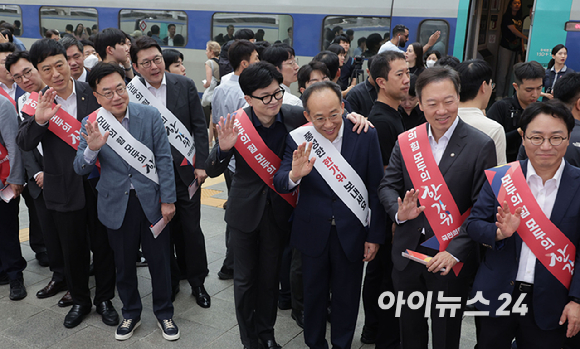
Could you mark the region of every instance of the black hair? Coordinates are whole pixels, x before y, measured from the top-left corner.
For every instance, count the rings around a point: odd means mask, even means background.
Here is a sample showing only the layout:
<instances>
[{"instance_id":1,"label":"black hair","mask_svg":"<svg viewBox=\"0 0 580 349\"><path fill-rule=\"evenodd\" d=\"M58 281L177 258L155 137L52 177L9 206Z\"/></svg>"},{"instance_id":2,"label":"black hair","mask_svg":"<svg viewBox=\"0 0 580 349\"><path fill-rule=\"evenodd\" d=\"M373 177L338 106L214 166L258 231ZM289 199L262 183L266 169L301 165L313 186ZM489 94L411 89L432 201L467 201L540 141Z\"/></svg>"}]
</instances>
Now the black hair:
<instances>
[{"instance_id":1,"label":"black hair","mask_svg":"<svg viewBox=\"0 0 580 349\"><path fill-rule=\"evenodd\" d=\"M435 66L445 67L449 67L453 69L455 69L460 63L459 59L453 56L447 55L445 56L440 58L435 64Z\"/></svg>"},{"instance_id":2,"label":"black hair","mask_svg":"<svg viewBox=\"0 0 580 349\"><path fill-rule=\"evenodd\" d=\"M364 37L360 37L357 41L357 46L361 46L363 44L361 43L366 43L367 39L367 38L363 36Z\"/></svg>"},{"instance_id":3,"label":"black hair","mask_svg":"<svg viewBox=\"0 0 580 349\"><path fill-rule=\"evenodd\" d=\"M234 39L239 39L239 40L243 39L246 40L250 40L255 38L254 32L250 29L240 29L234 33Z\"/></svg>"},{"instance_id":4,"label":"black hair","mask_svg":"<svg viewBox=\"0 0 580 349\"><path fill-rule=\"evenodd\" d=\"M2 35L8 36L9 42L12 43L13 43L13 36L12 32L8 29L3 27L1 30Z\"/></svg>"},{"instance_id":5,"label":"black hair","mask_svg":"<svg viewBox=\"0 0 580 349\"><path fill-rule=\"evenodd\" d=\"M283 62L289 59L294 56L295 56L295 52L293 48L289 45L284 43L278 43L280 44L275 44L264 50L263 55L263 59L261 56L261 59L270 63L277 67L277 68L282 69Z\"/></svg>"},{"instance_id":6,"label":"black hair","mask_svg":"<svg viewBox=\"0 0 580 349\"><path fill-rule=\"evenodd\" d=\"M293 31L293 27L291 26L290 27L289 26L287 30L288 34L292 29Z\"/></svg>"},{"instance_id":7,"label":"black hair","mask_svg":"<svg viewBox=\"0 0 580 349\"><path fill-rule=\"evenodd\" d=\"M267 41L258 41L254 43L254 44L258 53L259 58L262 59L263 55L263 53L265 50L266 49L272 45Z\"/></svg>"},{"instance_id":8,"label":"black hair","mask_svg":"<svg viewBox=\"0 0 580 349\"><path fill-rule=\"evenodd\" d=\"M353 29L350 29L346 30L346 36L349 37L353 35L354 35L354 31Z\"/></svg>"},{"instance_id":9,"label":"black hair","mask_svg":"<svg viewBox=\"0 0 580 349\"><path fill-rule=\"evenodd\" d=\"M514 1L515 0L510 0L508 4L507 8L504 14L506 13L510 13L510 15L512 11L511 6ZM520 8L516 14L516 17L521 18L522 18L522 16L523 10L522 12L523 6L520 6Z\"/></svg>"},{"instance_id":10,"label":"black hair","mask_svg":"<svg viewBox=\"0 0 580 349\"><path fill-rule=\"evenodd\" d=\"M547 102L536 102L529 105L524 110L520 119L520 127L525 134L527 127L535 118L538 114L546 114L562 120L566 125L568 134L570 134L575 125L575 120L569 108L565 104L558 100L551 100Z\"/></svg>"},{"instance_id":11,"label":"black hair","mask_svg":"<svg viewBox=\"0 0 580 349\"><path fill-rule=\"evenodd\" d=\"M21 25L21 24L20 20L15 20L14 22L14 26L16 27L20 27Z\"/></svg>"},{"instance_id":12,"label":"black hair","mask_svg":"<svg viewBox=\"0 0 580 349\"><path fill-rule=\"evenodd\" d=\"M372 33L374 34L371 34L367 37L366 42L367 50L368 50L372 52L376 52L380 49L380 44L383 39L381 35L377 33Z\"/></svg>"},{"instance_id":13,"label":"black hair","mask_svg":"<svg viewBox=\"0 0 580 349\"><path fill-rule=\"evenodd\" d=\"M441 58L441 53L437 50L428 50L424 55L423 59L425 64L426 64L427 59L431 54L435 54L437 58L437 60L440 60Z\"/></svg>"},{"instance_id":14,"label":"black hair","mask_svg":"<svg viewBox=\"0 0 580 349\"><path fill-rule=\"evenodd\" d=\"M94 24L91 29L97 29L98 31L98 25L96 24Z\"/></svg>"},{"instance_id":15,"label":"black hair","mask_svg":"<svg viewBox=\"0 0 580 349\"><path fill-rule=\"evenodd\" d=\"M472 59L459 64L456 69L460 76L461 87L460 98L460 102L466 102L475 99L483 82L490 83L492 78L492 68L486 61L479 59Z\"/></svg>"},{"instance_id":16,"label":"black hair","mask_svg":"<svg viewBox=\"0 0 580 349\"><path fill-rule=\"evenodd\" d=\"M552 55L556 55L562 48L567 50L568 51L564 44L558 44L552 49L551 54ZM549 62L547 68L547 69L551 69L554 65L555 64L555 60L553 57Z\"/></svg>"},{"instance_id":17,"label":"black hair","mask_svg":"<svg viewBox=\"0 0 580 349\"><path fill-rule=\"evenodd\" d=\"M83 39L79 41L82 45L84 50L85 45L86 46L90 46L94 48L95 46L93 42L89 40Z\"/></svg>"},{"instance_id":18,"label":"black hair","mask_svg":"<svg viewBox=\"0 0 580 349\"><path fill-rule=\"evenodd\" d=\"M346 52L344 48L340 45L335 43L332 44L328 46L327 51L333 52L338 55L343 54L343 55L347 53Z\"/></svg>"},{"instance_id":19,"label":"black hair","mask_svg":"<svg viewBox=\"0 0 580 349\"><path fill-rule=\"evenodd\" d=\"M152 25L151 28L151 33L154 35L159 35L160 33L160 27L157 25Z\"/></svg>"},{"instance_id":20,"label":"black hair","mask_svg":"<svg viewBox=\"0 0 580 349\"><path fill-rule=\"evenodd\" d=\"M167 25L167 29L171 28L172 27L176 27L176 24L172 23Z\"/></svg>"},{"instance_id":21,"label":"black hair","mask_svg":"<svg viewBox=\"0 0 580 349\"><path fill-rule=\"evenodd\" d=\"M341 89L339 85L331 81L323 81L321 82L317 82L308 87L304 92L302 96L304 109L309 113L308 105L308 101L314 92L322 91L323 90L328 89L335 93L338 99L339 103L342 103L342 98Z\"/></svg>"},{"instance_id":22,"label":"black hair","mask_svg":"<svg viewBox=\"0 0 580 349\"><path fill-rule=\"evenodd\" d=\"M333 41L332 40L332 44L340 44L342 42L347 42L349 45L351 42L351 41L349 37L345 35L340 35L336 37L335 37Z\"/></svg>"},{"instance_id":23,"label":"black hair","mask_svg":"<svg viewBox=\"0 0 580 349\"><path fill-rule=\"evenodd\" d=\"M255 37L256 42L263 42L264 40L265 31L262 29L258 29L256 33L254 39Z\"/></svg>"},{"instance_id":24,"label":"black hair","mask_svg":"<svg viewBox=\"0 0 580 349\"><path fill-rule=\"evenodd\" d=\"M73 33L73 34L78 35L79 35L78 32L79 27L82 26L83 26L83 30L81 31L80 35L82 35L84 31L84 25L82 23L78 23Z\"/></svg>"},{"instance_id":25,"label":"black hair","mask_svg":"<svg viewBox=\"0 0 580 349\"><path fill-rule=\"evenodd\" d=\"M409 45L413 47L414 54L416 55L415 63L415 67L418 68L423 68L424 66L422 56L423 58L423 47L419 42L415 42Z\"/></svg>"},{"instance_id":26,"label":"black hair","mask_svg":"<svg viewBox=\"0 0 580 349\"><path fill-rule=\"evenodd\" d=\"M0 26L2 28L8 29L13 36L15 32L15 27L11 23L5 22L6 23L2 23Z\"/></svg>"},{"instance_id":27,"label":"black hair","mask_svg":"<svg viewBox=\"0 0 580 349\"><path fill-rule=\"evenodd\" d=\"M434 67L429 69L424 70L418 77L415 85L415 89L417 97L421 100L423 90L428 84L432 83L446 80L450 80L453 84L456 92L459 96L461 90L460 85L460 79L459 75L456 70L449 67Z\"/></svg>"},{"instance_id":28,"label":"black hair","mask_svg":"<svg viewBox=\"0 0 580 349\"><path fill-rule=\"evenodd\" d=\"M154 47L158 49L159 53L162 53L161 47L159 45L154 39L148 36L141 36L140 38L136 40L134 44L131 46L130 53L132 62L136 64L138 63L137 55L139 51L147 49Z\"/></svg>"},{"instance_id":29,"label":"black hair","mask_svg":"<svg viewBox=\"0 0 580 349\"><path fill-rule=\"evenodd\" d=\"M174 39L173 37L174 46L179 46L177 47L185 46L185 38L180 34L175 34Z\"/></svg>"},{"instance_id":30,"label":"black hair","mask_svg":"<svg viewBox=\"0 0 580 349\"><path fill-rule=\"evenodd\" d=\"M344 29L340 26L337 26L332 29L333 37L336 37L341 30L342 30Z\"/></svg>"},{"instance_id":31,"label":"black hair","mask_svg":"<svg viewBox=\"0 0 580 349\"><path fill-rule=\"evenodd\" d=\"M115 28L106 28L97 34L94 41L94 47L96 51L102 59L106 59L107 55L107 47L114 47L118 44L122 45L126 43L126 37L124 32L119 29Z\"/></svg>"},{"instance_id":32,"label":"black hair","mask_svg":"<svg viewBox=\"0 0 580 349\"><path fill-rule=\"evenodd\" d=\"M65 26L65 30L72 32L73 32L73 28L74 28L72 24L68 24Z\"/></svg>"},{"instance_id":33,"label":"black hair","mask_svg":"<svg viewBox=\"0 0 580 349\"><path fill-rule=\"evenodd\" d=\"M72 46L76 46L82 54L83 52L83 46L81 42L73 36L67 36L59 41L59 45L60 44L66 49L64 50L68 50L68 48Z\"/></svg>"},{"instance_id":34,"label":"black hair","mask_svg":"<svg viewBox=\"0 0 580 349\"><path fill-rule=\"evenodd\" d=\"M570 107L574 105L580 97L580 73L568 73L563 76L557 80L553 90L554 99L555 98L561 101Z\"/></svg>"},{"instance_id":35,"label":"black hair","mask_svg":"<svg viewBox=\"0 0 580 349\"><path fill-rule=\"evenodd\" d=\"M281 85L283 81L283 76L273 64L266 62L259 62L248 67L240 74L239 81L240 86L244 94L250 97L256 90L267 87L275 80Z\"/></svg>"},{"instance_id":36,"label":"black hair","mask_svg":"<svg viewBox=\"0 0 580 349\"><path fill-rule=\"evenodd\" d=\"M404 35L406 30L408 30L408 29L405 25L399 24L397 26L396 24L391 33L392 37L393 37L398 34L401 33Z\"/></svg>"},{"instance_id":37,"label":"black hair","mask_svg":"<svg viewBox=\"0 0 580 349\"><path fill-rule=\"evenodd\" d=\"M338 72L340 68L340 63L338 55L336 53L328 51L322 51L316 55L313 59L313 61L318 61L324 63L328 69L331 77L330 78L332 81L336 77Z\"/></svg>"},{"instance_id":38,"label":"black hair","mask_svg":"<svg viewBox=\"0 0 580 349\"><path fill-rule=\"evenodd\" d=\"M306 84L310 79L310 77L313 71L319 71L330 79L330 74L326 65L322 62L312 61L305 65L300 68L297 74L297 80L299 88L306 88Z\"/></svg>"},{"instance_id":39,"label":"black hair","mask_svg":"<svg viewBox=\"0 0 580 349\"><path fill-rule=\"evenodd\" d=\"M514 65L514 80L517 85L521 85L524 79L530 80L539 79L543 79L545 75L545 69L541 65L541 64L535 61L527 61L529 62L518 63Z\"/></svg>"},{"instance_id":40,"label":"black hair","mask_svg":"<svg viewBox=\"0 0 580 349\"><path fill-rule=\"evenodd\" d=\"M60 35L60 33L55 29L48 29L50 30L46 30L44 34L45 38L51 39L53 35Z\"/></svg>"},{"instance_id":41,"label":"black hair","mask_svg":"<svg viewBox=\"0 0 580 349\"><path fill-rule=\"evenodd\" d=\"M87 77L87 81L91 88L96 92L98 83L104 78L109 75L116 73L120 75L124 82L125 79L125 75L124 71L119 64L111 63L99 62L92 68Z\"/></svg>"},{"instance_id":42,"label":"black hair","mask_svg":"<svg viewBox=\"0 0 580 349\"><path fill-rule=\"evenodd\" d=\"M15 51L7 56L5 62L5 69L9 72L12 65L16 64L20 59L24 59L30 62L30 59L28 51Z\"/></svg>"},{"instance_id":43,"label":"black hair","mask_svg":"<svg viewBox=\"0 0 580 349\"><path fill-rule=\"evenodd\" d=\"M184 55L179 51L175 49L164 49L162 52L163 57L165 64L165 71L169 71L170 64L177 63L179 58L183 63L184 59Z\"/></svg>"},{"instance_id":44,"label":"black hair","mask_svg":"<svg viewBox=\"0 0 580 349\"><path fill-rule=\"evenodd\" d=\"M247 40L236 40L229 46L228 53L229 61L232 66L233 71L236 71L244 60L250 61L252 53L257 50L255 45L251 42Z\"/></svg>"},{"instance_id":45,"label":"black hair","mask_svg":"<svg viewBox=\"0 0 580 349\"><path fill-rule=\"evenodd\" d=\"M49 57L54 56L61 54L64 56L65 60L67 60L67 56L66 51L63 46L54 40L45 38L35 42L31 47L29 51L30 62L34 65L35 68L46 59Z\"/></svg>"},{"instance_id":46,"label":"black hair","mask_svg":"<svg viewBox=\"0 0 580 349\"><path fill-rule=\"evenodd\" d=\"M409 91L409 95L412 97L416 97L415 85L417 80L417 75L413 74L410 74L410 80Z\"/></svg>"},{"instance_id":47,"label":"black hair","mask_svg":"<svg viewBox=\"0 0 580 349\"><path fill-rule=\"evenodd\" d=\"M382 78L388 81L388 76L391 70L391 62L398 60L405 60L405 56L403 53L396 51L388 51L381 53L374 56L371 64L369 70L371 75L375 81L379 78ZM375 88L378 92L380 89L379 85L375 83Z\"/></svg>"}]
</instances>

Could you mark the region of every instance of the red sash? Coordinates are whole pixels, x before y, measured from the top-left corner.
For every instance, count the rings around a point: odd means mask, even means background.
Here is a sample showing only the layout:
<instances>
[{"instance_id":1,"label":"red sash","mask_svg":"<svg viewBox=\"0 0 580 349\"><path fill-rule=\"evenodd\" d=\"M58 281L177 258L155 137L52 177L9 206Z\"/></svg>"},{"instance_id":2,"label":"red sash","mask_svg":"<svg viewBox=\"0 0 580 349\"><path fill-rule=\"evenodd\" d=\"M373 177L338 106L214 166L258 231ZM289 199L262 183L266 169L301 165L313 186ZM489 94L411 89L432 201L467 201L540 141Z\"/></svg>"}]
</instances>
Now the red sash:
<instances>
[{"instance_id":1,"label":"red sash","mask_svg":"<svg viewBox=\"0 0 580 349\"><path fill-rule=\"evenodd\" d=\"M235 147L240 154L248 164L258 175L272 190L276 191L273 184L273 176L279 168L282 160L272 151L268 147L259 135L248 116L242 108L231 115L235 117L234 123L239 132L237 141ZM297 196L297 190L290 194L278 194L292 206L296 208Z\"/></svg>"},{"instance_id":2,"label":"red sash","mask_svg":"<svg viewBox=\"0 0 580 349\"><path fill-rule=\"evenodd\" d=\"M423 124L399 135L398 139L402 155L411 180L415 188L422 188L422 193L419 198L421 205L425 206L424 213L439 243L439 251L445 251L451 240L459 234L461 226L470 213L470 208L462 216L433 156L429 142L426 124ZM456 275L458 275L463 263L459 262L453 269Z\"/></svg>"},{"instance_id":3,"label":"red sash","mask_svg":"<svg viewBox=\"0 0 580 349\"><path fill-rule=\"evenodd\" d=\"M6 180L8 177L10 173L10 167L8 153L5 147L1 144L0 145L0 182L4 185Z\"/></svg>"},{"instance_id":4,"label":"red sash","mask_svg":"<svg viewBox=\"0 0 580 349\"><path fill-rule=\"evenodd\" d=\"M16 110L17 108L17 106L15 100L2 88L0 88L0 94L7 98L13 105L15 108Z\"/></svg>"},{"instance_id":5,"label":"red sash","mask_svg":"<svg viewBox=\"0 0 580 349\"><path fill-rule=\"evenodd\" d=\"M505 201L512 204L511 212L518 208L522 207L521 221L517 231L519 235L531 250L539 261L569 290L571 279L574 272L576 249L573 243L547 217L539 206L528 185L521 169L520 162L516 161L511 163L485 171L488 181L492 187L498 201L501 205Z\"/></svg>"},{"instance_id":6,"label":"red sash","mask_svg":"<svg viewBox=\"0 0 580 349\"><path fill-rule=\"evenodd\" d=\"M81 122L69 114L64 110L61 107L54 116L50 120L48 128L54 134L73 148L73 149L78 150L78 146L80 139ZM32 116L35 114L38 103L39 94L36 92L32 92L22 109L22 112ZM52 107L56 106L53 102Z\"/></svg>"}]
</instances>

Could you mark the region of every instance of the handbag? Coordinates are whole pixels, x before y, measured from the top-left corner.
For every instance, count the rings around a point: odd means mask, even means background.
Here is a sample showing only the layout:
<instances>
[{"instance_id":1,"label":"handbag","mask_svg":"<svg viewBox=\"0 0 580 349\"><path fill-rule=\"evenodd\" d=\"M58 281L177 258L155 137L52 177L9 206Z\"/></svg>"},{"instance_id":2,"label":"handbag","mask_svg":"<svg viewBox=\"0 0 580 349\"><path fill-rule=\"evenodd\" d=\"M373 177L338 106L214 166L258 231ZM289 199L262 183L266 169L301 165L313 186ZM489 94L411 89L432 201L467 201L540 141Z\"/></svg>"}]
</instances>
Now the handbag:
<instances>
[{"instance_id":1,"label":"handbag","mask_svg":"<svg viewBox=\"0 0 580 349\"><path fill-rule=\"evenodd\" d=\"M218 84L218 82L216 78L212 75L212 79L211 80L210 85L204 92L202 96L201 103L203 107L209 107L213 100L213 93L215 88ZM214 68L213 65L214 64L213 60L210 60L210 63L212 71L212 73Z\"/></svg>"}]
</instances>

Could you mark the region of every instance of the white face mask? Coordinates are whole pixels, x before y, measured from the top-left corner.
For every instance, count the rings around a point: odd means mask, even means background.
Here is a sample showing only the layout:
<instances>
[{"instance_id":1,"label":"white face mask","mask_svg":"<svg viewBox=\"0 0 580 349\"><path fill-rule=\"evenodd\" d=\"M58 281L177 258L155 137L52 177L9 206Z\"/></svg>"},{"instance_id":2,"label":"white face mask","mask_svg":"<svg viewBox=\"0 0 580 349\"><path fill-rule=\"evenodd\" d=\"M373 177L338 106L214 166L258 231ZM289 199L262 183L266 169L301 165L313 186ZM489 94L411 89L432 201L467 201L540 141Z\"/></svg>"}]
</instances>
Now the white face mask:
<instances>
[{"instance_id":1,"label":"white face mask","mask_svg":"<svg viewBox=\"0 0 580 349\"><path fill-rule=\"evenodd\" d=\"M426 66L429 68L433 67L436 62L435 60L427 60L426 62Z\"/></svg>"}]
</instances>

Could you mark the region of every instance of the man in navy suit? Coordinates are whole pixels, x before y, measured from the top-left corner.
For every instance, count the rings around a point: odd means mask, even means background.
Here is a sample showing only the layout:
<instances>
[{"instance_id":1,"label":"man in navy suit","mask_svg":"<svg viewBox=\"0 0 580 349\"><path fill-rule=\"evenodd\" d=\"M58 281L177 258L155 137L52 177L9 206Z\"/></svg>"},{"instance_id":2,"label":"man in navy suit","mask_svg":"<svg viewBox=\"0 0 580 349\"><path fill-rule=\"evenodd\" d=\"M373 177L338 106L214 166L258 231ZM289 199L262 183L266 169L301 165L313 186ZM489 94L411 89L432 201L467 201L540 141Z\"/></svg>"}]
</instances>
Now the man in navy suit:
<instances>
[{"instance_id":1,"label":"man in navy suit","mask_svg":"<svg viewBox=\"0 0 580 349\"><path fill-rule=\"evenodd\" d=\"M580 170L562 159L568 147L570 133L574 126L574 119L567 107L558 101L552 101L545 103L535 103L526 108L519 123L523 133L522 141L529 159L519 162L525 181L521 183L524 190L526 183L534 198L523 201L529 208L535 198L541 211L523 213L522 207L515 209L508 207L509 198L499 204L489 182L485 183L466 223L466 229L470 237L488 249L477 273L472 292L473 297L480 291L489 304L478 302L475 306L482 311L489 311L489 317L480 317L481 329L478 338L478 348L494 348L509 347L514 337L521 348L562 348L565 339L574 336L580 329L580 277L576 272L571 276L569 289L548 269L554 260L545 263L522 238L522 231L529 222L524 220L530 213L537 222L543 215L556 226L552 230L542 229L555 241L555 234L561 232L576 249L575 260L579 261L580 235ZM504 298L498 298L504 294L511 295L511 304L505 304ZM507 310L510 315L500 316L498 310ZM538 250L544 254L551 252L542 247ZM538 234L527 242L543 238ZM526 308L525 314L516 313ZM520 305L515 302L519 299L523 299Z\"/></svg>"},{"instance_id":2,"label":"man in navy suit","mask_svg":"<svg viewBox=\"0 0 580 349\"><path fill-rule=\"evenodd\" d=\"M88 81L98 102L104 107L96 112L99 118L109 112L111 126L119 132L108 131L102 134L98 123L90 117L84 119L81 131L82 137L74 162L74 170L81 175L90 174L98 158L101 168L101 177L97 185L98 195L97 208L99 220L106 226L110 243L114 251L118 293L123 303L123 322L118 326L115 336L116 340L125 340L131 337L135 328L140 325L142 305L137 286L136 263L137 251L141 245L150 270L153 292L153 309L165 340L177 340L181 334L173 321L173 306L171 300L170 267L170 256L169 252L170 234L167 226L156 237L149 228L162 219L168 224L175 213L176 196L170 146L159 112L154 108L129 102L122 68L118 64L99 63L89 72ZM140 145L153 153L157 182L140 172L141 166L130 165L129 154L116 151L110 144L121 142L121 138L135 149ZM122 128L130 132L128 136L121 136Z\"/></svg>"},{"instance_id":3,"label":"man in navy suit","mask_svg":"<svg viewBox=\"0 0 580 349\"><path fill-rule=\"evenodd\" d=\"M280 169L274 176L275 187L282 193L288 193L300 186L300 196L294 212L291 239L291 243L302 253L304 293L304 334L306 344L311 348L329 348L325 338L328 294L332 290L331 320L332 328L331 340L333 348L350 348L354 334L359 305L364 261L372 260L385 237L386 227L385 214L380 204L377 191L383 174L383 167L376 130L372 129L367 133L356 134L352 130L353 124L343 117L344 109L339 86L332 82L316 82L304 92L305 117L311 122L319 139L326 138L337 151L334 161L340 153L360 178L368 193L366 200L371 212L370 224L363 224L351 208L330 185L313 166L318 159L322 165L322 159L310 158L312 143L307 146L305 142L298 146L291 136L287 138L285 154ZM340 184L338 179L335 184L341 187L347 182Z\"/></svg>"}]
</instances>

